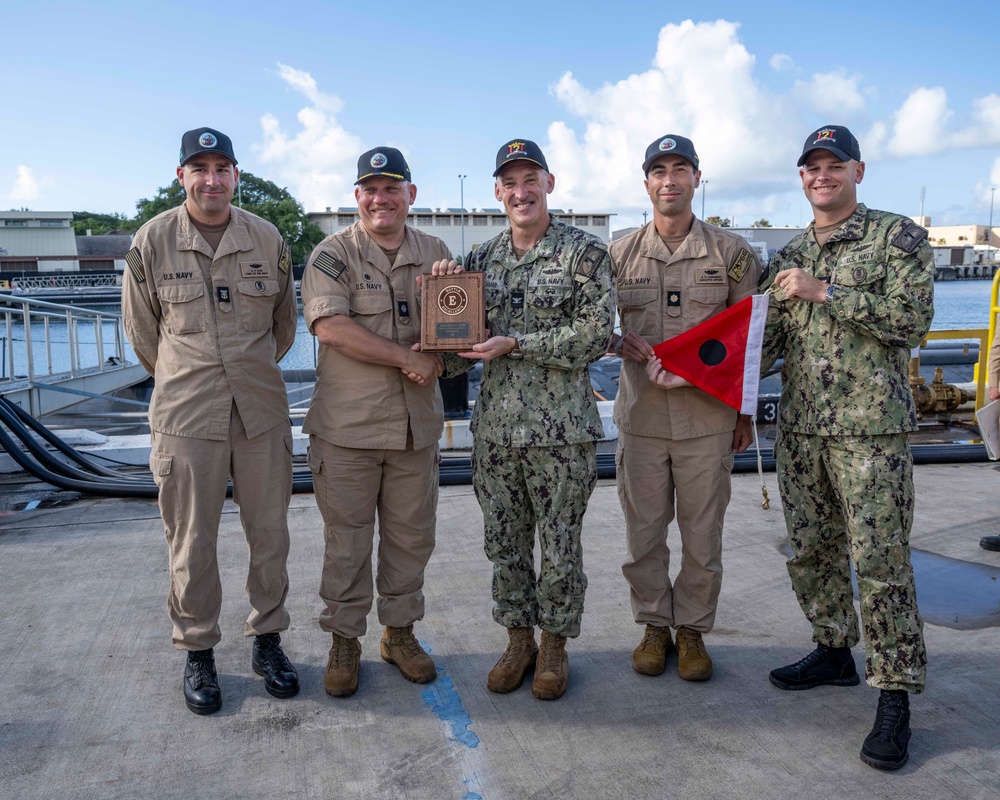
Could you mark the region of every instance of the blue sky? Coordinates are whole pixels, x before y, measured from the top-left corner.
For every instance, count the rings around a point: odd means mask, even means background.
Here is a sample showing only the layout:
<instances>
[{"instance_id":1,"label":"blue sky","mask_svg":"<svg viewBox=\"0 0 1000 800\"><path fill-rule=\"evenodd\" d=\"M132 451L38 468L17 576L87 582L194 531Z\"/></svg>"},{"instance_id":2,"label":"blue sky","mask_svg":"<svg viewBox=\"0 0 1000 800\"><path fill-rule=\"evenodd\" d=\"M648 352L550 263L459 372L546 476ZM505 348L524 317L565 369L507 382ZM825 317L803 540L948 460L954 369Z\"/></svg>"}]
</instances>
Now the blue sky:
<instances>
[{"instance_id":1,"label":"blue sky","mask_svg":"<svg viewBox=\"0 0 1000 800\"><path fill-rule=\"evenodd\" d=\"M687 3L680 13L665 3L471 3L271 2L73 3L16 1L4 3L0 71L0 208L134 212L134 203L172 180L182 132L206 124L231 135L241 167L289 189L309 211L352 204L356 157L371 146L387 144L402 148L412 168L419 206L458 207L463 174L466 208L496 206L491 175L497 147L512 137L532 138L543 147L557 182L550 206L616 213L612 229L640 223L648 204L639 167L646 144L668 131L692 137L702 159L706 213L732 217L741 225L766 216L773 224L805 224L810 217L794 164L807 133L825 123L848 124L859 138L868 170L858 194L869 205L916 216L925 186L924 211L936 225L989 221L990 186L1000 186L1000 3L980 2L950 5L924 2Z\"/></svg>"}]
</instances>

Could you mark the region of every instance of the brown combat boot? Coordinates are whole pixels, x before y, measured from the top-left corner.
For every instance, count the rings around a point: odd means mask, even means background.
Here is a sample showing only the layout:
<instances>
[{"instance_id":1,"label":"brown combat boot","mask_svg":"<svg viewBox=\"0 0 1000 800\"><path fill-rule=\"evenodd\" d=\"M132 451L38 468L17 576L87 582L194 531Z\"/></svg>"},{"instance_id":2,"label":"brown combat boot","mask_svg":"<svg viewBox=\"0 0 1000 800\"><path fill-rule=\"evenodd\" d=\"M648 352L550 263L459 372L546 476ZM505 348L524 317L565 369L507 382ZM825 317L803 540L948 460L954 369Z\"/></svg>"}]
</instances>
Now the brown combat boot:
<instances>
[{"instance_id":1,"label":"brown combat boot","mask_svg":"<svg viewBox=\"0 0 1000 800\"><path fill-rule=\"evenodd\" d=\"M412 631L413 625L402 628L385 627L380 643L380 652L383 660L398 667L404 678L414 683L427 683L436 679L436 669L433 661L420 645Z\"/></svg>"},{"instance_id":2,"label":"brown combat boot","mask_svg":"<svg viewBox=\"0 0 1000 800\"><path fill-rule=\"evenodd\" d=\"M328 662L324 676L324 689L330 695L336 697L347 697L353 695L358 687L361 647L357 638L346 638L332 633L333 642L329 653Z\"/></svg>"},{"instance_id":3,"label":"brown combat boot","mask_svg":"<svg viewBox=\"0 0 1000 800\"><path fill-rule=\"evenodd\" d=\"M645 675L656 676L662 674L665 669L666 659L674 649L669 627L658 627L647 623L643 638L632 654L632 663L635 671Z\"/></svg>"},{"instance_id":4,"label":"brown combat boot","mask_svg":"<svg viewBox=\"0 0 1000 800\"><path fill-rule=\"evenodd\" d=\"M509 693L520 687L527 672L535 667L538 648L534 639L534 629L529 627L508 628L509 643L506 649L488 675L487 688L494 693Z\"/></svg>"},{"instance_id":5,"label":"brown combat boot","mask_svg":"<svg viewBox=\"0 0 1000 800\"><path fill-rule=\"evenodd\" d=\"M683 679L689 681L708 681L712 676L712 661L704 646L701 633L683 625L677 629L678 674Z\"/></svg>"},{"instance_id":6,"label":"brown combat boot","mask_svg":"<svg viewBox=\"0 0 1000 800\"><path fill-rule=\"evenodd\" d=\"M557 700L565 693L568 682L568 657L565 650L566 637L555 635L542 630L540 647L537 657L532 693L535 698L542 700Z\"/></svg>"}]
</instances>

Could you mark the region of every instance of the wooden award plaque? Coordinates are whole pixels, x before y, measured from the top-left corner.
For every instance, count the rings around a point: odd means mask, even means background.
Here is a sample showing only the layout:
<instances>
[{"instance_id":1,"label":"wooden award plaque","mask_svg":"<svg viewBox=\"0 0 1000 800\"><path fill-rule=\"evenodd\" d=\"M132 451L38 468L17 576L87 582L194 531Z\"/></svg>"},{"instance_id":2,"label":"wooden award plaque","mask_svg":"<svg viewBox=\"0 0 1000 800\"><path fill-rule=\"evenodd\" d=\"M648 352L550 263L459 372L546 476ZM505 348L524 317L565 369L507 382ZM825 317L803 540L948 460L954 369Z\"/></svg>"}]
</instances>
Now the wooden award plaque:
<instances>
[{"instance_id":1,"label":"wooden award plaque","mask_svg":"<svg viewBox=\"0 0 1000 800\"><path fill-rule=\"evenodd\" d=\"M422 275L422 305L421 350L429 352L458 352L471 350L473 345L481 343L485 340L484 275L480 272L464 272L456 274L439 276Z\"/></svg>"}]
</instances>

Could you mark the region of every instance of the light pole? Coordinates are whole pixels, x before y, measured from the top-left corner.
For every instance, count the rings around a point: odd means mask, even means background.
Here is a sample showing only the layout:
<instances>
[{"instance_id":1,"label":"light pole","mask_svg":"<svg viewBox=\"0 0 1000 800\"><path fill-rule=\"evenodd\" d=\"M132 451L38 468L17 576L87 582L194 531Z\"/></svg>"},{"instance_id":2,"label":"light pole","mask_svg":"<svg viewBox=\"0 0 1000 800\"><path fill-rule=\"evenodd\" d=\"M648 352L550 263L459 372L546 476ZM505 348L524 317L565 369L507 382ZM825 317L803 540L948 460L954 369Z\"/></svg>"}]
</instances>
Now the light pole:
<instances>
[{"instance_id":1,"label":"light pole","mask_svg":"<svg viewBox=\"0 0 1000 800\"><path fill-rule=\"evenodd\" d=\"M703 222L705 219L705 188L708 182L707 178L701 181L702 197L702 211L701 218Z\"/></svg>"},{"instance_id":2,"label":"light pole","mask_svg":"<svg viewBox=\"0 0 1000 800\"><path fill-rule=\"evenodd\" d=\"M460 181L460 196L461 218L461 252L460 254L463 265L465 256L464 231L465 210L464 205L464 181L467 176L460 174L458 177Z\"/></svg>"},{"instance_id":3,"label":"light pole","mask_svg":"<svg viewBox=\"0 0 1000 800\"><path fill-rule=\"evenodd\" d=\"M648 214L647 210L642 212L643 218L643 224L644 226L647 222L647 218Z\"/></svg>"}]
</instances>

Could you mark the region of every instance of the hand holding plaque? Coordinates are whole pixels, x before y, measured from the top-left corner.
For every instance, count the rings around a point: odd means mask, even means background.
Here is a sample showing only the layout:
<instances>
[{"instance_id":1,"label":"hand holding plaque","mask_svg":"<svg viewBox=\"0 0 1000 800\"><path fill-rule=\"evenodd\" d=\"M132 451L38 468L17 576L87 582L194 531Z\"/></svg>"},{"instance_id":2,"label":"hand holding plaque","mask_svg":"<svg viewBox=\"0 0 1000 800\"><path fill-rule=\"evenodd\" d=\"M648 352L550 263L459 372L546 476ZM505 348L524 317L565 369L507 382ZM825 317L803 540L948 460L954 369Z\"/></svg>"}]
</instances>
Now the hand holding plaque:
<instances>
[{"instance_id":1,"label":"hand holding plaque","mask_svg":"<svg viewBox=\"0 0 1000 800\"><path fill-rule=\"evenodd\" d=\"M458 352L470 350L485 339L484 291L484 276L479 271L440 275L424 274L421 281L422 303L421 350L427 352Z\"/></svg>"}]
</instances>

